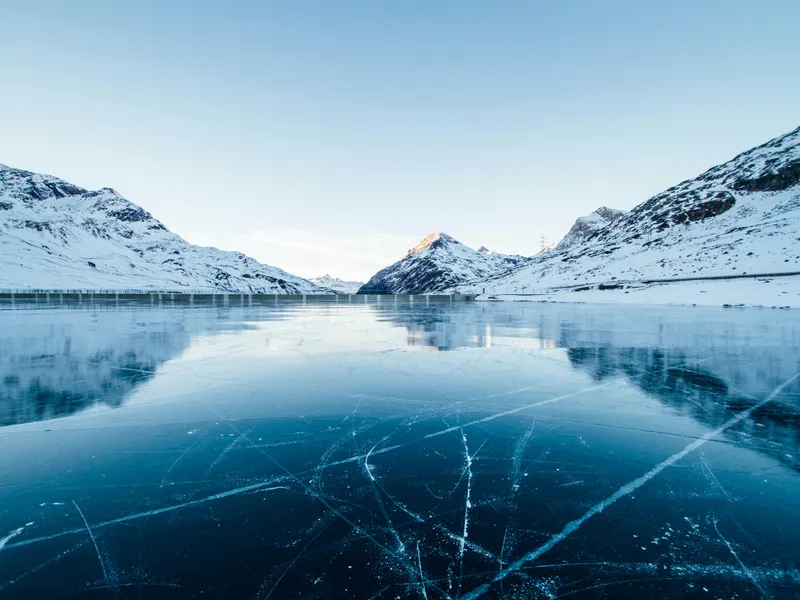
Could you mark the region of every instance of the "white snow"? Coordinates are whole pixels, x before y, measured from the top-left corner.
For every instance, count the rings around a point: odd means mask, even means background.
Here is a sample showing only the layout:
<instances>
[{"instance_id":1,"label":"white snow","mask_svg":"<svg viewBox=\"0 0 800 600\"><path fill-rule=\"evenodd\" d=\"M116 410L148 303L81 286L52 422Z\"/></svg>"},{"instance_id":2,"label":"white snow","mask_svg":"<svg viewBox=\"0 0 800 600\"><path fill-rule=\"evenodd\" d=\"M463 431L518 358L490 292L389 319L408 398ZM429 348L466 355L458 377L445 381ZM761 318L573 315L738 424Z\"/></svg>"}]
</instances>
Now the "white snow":
<instances>
[{"instance_id":1,"label":"white snow","mask_svg":"<svg viewBox=\"0 0 800 600\"><path fill-rule=\"evenodd\" d=\"M568 293L561 288L623 282L639 282L656 279L789 273L800 271L800 187L797 174L800 167L800 132L799 128L659 194L580 239L574 240L538 255L526 263L493 277L456 286L451 290L463 293L485 293L500 298L508 294L531 293L548 294L547 299L563 301L605 302L618 297L623 301L694 304L717 304L796 305L796 283L772 277L766 283L748 279L726 283L674 284L612 294L601 292Z\"/></svg>"},{"instance_id":2,"label":"white snow","mask_svg":"<svg viewBox=\"0 0 800 600\"><path fill-rule=\"evenodd\" d=\"M0 289L141 289L244 292L259 293L329 293L313 283L257 261L240 253L192 245L168 230L148 213L108 187L94 192L79 188L52 176L36 174L0 165Z\"/></svg>"},{"instance_id":3,"label":"white snow","mask_svg":"<svg viewBox=\"0 0 800 600\"><path fill-rule=\"evenodd\" d=\"M311 278L310 281L315 284L323 288L342 294L355 294L364 283L365 282L347 281L326 274L322 276Z\"/></svg>"},{"instance_id":4,"label":"white snow","mask_svg":"<svg viewBox=\"0 0 800 600\"><path fill-rule=\"evenodd\" d=\"M506 295L502 294L479 296L479 300L493 299L506 301L590 303L605 304L653 304L676 305L717 306L729 305L733 307L739 306L777 308L800 308L800 276L785 277L699 281L631 285L623 289L600 290L596 288L576 292L571 289L557 290L539 295Z\"/></svg>"}]
</instances>

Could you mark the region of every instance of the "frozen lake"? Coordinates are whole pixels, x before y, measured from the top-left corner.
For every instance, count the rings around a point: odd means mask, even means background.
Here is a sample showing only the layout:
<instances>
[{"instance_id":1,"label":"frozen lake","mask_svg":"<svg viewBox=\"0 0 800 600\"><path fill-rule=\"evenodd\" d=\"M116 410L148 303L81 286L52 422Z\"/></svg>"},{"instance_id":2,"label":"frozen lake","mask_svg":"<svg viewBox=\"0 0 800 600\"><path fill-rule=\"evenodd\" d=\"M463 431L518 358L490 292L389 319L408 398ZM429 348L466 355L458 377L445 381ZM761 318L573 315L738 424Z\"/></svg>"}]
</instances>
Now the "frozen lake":
<instances>
[{"instance_id":1,"label":"frozen lake","mask_svg":"<svg viewBox=\"0 0 800 600\"><path fill-rule=\"evenodd\" d=\"M250 308L176 308L134 304L52 308L0 305L0 598L374 598L799 598L800 585L800 311L533 304L391 302L346 304L285 302Z\"/></svg>"}]
</instances>

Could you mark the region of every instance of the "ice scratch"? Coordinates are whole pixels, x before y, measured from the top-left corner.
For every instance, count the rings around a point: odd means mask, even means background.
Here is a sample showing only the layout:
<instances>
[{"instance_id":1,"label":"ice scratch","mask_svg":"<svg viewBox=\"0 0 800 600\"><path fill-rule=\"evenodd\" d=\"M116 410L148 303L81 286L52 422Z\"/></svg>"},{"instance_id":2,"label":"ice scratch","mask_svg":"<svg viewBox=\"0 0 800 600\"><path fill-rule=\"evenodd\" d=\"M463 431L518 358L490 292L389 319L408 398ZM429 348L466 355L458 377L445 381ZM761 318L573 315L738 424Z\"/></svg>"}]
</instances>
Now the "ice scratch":
<instances>
[{"instance_id":1,"label":"ice scratch","mask_svg":"<svg viewBox=\"0 0 800 600\"><path fill-rule=\"evenodd\" d=\"M369 464L369 458L375 450L375 448L386 440L389 436L387 435L382 439L375 443L375 445L369 450L364 459L364 465L368 476L371 481L374 482L375 478L372 473L371 468Z\"/></svg>"},{"instance_id":2,"label":"ice scratch","mask_svg":"<svg viewBox=\"0 0 800 600\"><path fill-rule=\"evenodd\" d=\"M228 453L240 442L241 438L237 436L233 440L233 441L224 448L217 457L207 468L199 485L190 496L190 500L197 494L208 479L208 478L216 466L221 463ZM177 517L178 513L177 512L171 517L170 522ZM179 456L178 460L180 460Z\"/></svg>"},{"instance_id":3,"label":"ice scratch","mask_svg":"<svg viewBox=\"0 0 800 600\"><path fill-rule=\"evenodd\" d=\"M72 547L56 555L12 579L3 584L0 584L0 591L1 591L15 584L25 578L37 572L54 563L59 561L71 553L87 544L89 540L85 540Z\"/></svg>"},{"instance_id":4,"label":"ice scratch","mask_svg":"<svg viewBox=\"0 0 800 600\"><path fill-rule=\"evenodd\" d=\"M401 447L400 445L394 445L375 451L371 451L365 455L360 455L349 457L349 458L324 464L315 470L319 471L329 467L341 465L353 462L360 462L368 458L369 456L381 454L392 451Z\"/></svg>"},{"instance_id":5,"label":"ice scratch","mask_svg":"<svg viewBox=\"0 0 800 600\"><path fill-rule=\"evenodd\" d=\"M211 463L207 469L204 474L203 481L210 475L213 470L237 444L241 441L241 437L236 437L233 441L222 450L215 460Z\"/></svg>"},{"instance_id":6,"label":"ice scratch","mask_svg":"<svg viewBox=\"0 0 800 600\"><path fill-rule=\"evenodd\" d=\"M324 527L314 535L294 558L272 586L263 598L263 600L267 600L272 594L277 587L298 560L306 553L308 549L324 530ZM265 587L266 583L262 585L262 589Z\"/></svg>"},{"instance_id":7,"label":"ice scratch","mask_svg":"<svg viewBox=\"0 0 800 600\"><path fill-rule=\"evenodd\" d=\"M267 491L281 489L290 489L286 486L266 487L275 482L285 480L285 477L277 477L268 481L232 489L202 498L160 508L127 515L116 519L94 524L94 530L101 528L174 511L187 507L200 505L208 502L242 494L256 490ZM86 528L76 528L78 529L65 530L54 534L28 539L7 545L4 549L1 545L0 550L7 550L57 538L67 535L73 535L86 532Z\"/></svg>"},{"instance_id":8,"label":"ice scratch","mask_svg":"<svg viewBox=\"0 0 800 600\"><path fill-rule=\"evenodd\" d=\"M432 524L433 527L454 541L458 542L461 546L483 556L488 559L493 561L497 561L498 557L488 550L468 540L463 537L453 533L448 530L443 526L436 524Z\"/></svg>"},{"instance_id":9,"label":"ice scratch","mask_svg":"<svg viewBox=\"0 0 800 600\"><path fill-rule=\"evenodd\" d=\"M460 551L459 553L463 558L465 542L468 535L469 511L471 507L471 498L472 471L471 467L472 463L472 458L469 454L466 436L463 431L461 432L465 455L467 478L467 485L465 501L465 507L463 533L462 539L460 545Z\"/></svg>"},{"instance_id":10,"label":"ice scratch","mask_svg":"<svg viewBox=\"0 0 800 600\"><path fill-rule=\"evenodd\" d=\"M534 403L518 407L505 411L496 413L480 419L457 426L453 426L437 432L427 434L425 438L435 437L471 426L488 422L532 408L557 402L607 387L620 382L623 378L615 378L604 383L566 394ZM533 388L524 388L527 389L535 389Z\"/></svg>"},{"instance_id":11,"label":"ice scratch","mask_svg":"<svg viewBox=\"0 0 800 600\"><path fill-rule=\"evenodd\" d=\"M701 460L708 474L717 486L728 501L732 503L733 501L732 499L713 472L711 468L703 456Z\"/></svg>"},{"instance_id":12,"label":"ice scratch","mask_svg":"<svg viewBox=\"0 0 800 600\"><path fill-rule=\"evenodd\" d=\"M8 542L21 533L24 529L24 527L20 527L15 530L11 531L8 535L1 539L0 540L0 549L4 548Z\"/></svg>"},{"instance_id":13,"label":"ice scratch","mask_svg":"<svg viewBox=\"0 0 800 600\"><path fill-rule=\"evenodd\" d=\"M381 443L379 440L365 456L363 462L364 470L370 482L371 487L377 503L386 523L388 529L394 538L397 544L397 550L402 554L406 554L406 548L399 535L386 508L380 493L376 484L376 480L371 471L369 466L368 459L372 451Z\"/></svg>"},{"instance_id":14,"label":"ice scratch","mask_svg":"<svg viewBox=\"0 0 800 600\"><path fill-rule=\"evenodd\" d=\"M504 562L505 552L507 537L509 526L507 522L505 529L500 552L499 561L500 569L502 569L505 563Z\"/></svg>"},{"instance_id":15,"label":"ice scratch","mask_svg":"<svg viewBox=\"0 0 800 600\"><path fill-rule=\"evenodd\" d=\"M101 554L94 535L82 511L75 500L73 500L73 504L83 520L95 549L103 572L105 585L111 585L106 567Z\"/></svg>"},{"instance_id":16,"label":"ice scratch","mask_svg":"<svg viewBox=\"0 0 800 600\"><path fill-rule=\"evenodd\" d=\"M421 562L421 557L419 540L416 544L419 574L421 590L424 599L428 600L426 588L427 583L423 573Z\"/></svg>"},{"instance_id":17,"label":"ice scratch","mask_svg":"<svg viewBox=\"0 0 800 600\"><path fill-rule=\"evenodd\" d=\"M482 596L489 590L491 583L501 581L510 574L523 568L525 564L537 559L580 528L584 523L607 508L620 499L632 493L666 469L715 437L749 417L754 411L758 410L773 400L788 386L800 377L800 371L779 386L763 400L747 409L740 412L717 428L707 433L688 445L682 450L672 455L643 475L623 486L610 496L597 504L579 518L569 523L559 532L538 548L528 553L497 574L490 583L480 586L464 597L468 600L473 600Z\"/></svg>"},{"instance_id":18,"label":"ice scratch","mask_svg":"<svg viewBox=\"0 0 800 600\"><path fill-rule=\"evenodd\" d=\"M512 490L516 492L519 488L519 473L521 469L521 465L525 450L535 427L536 421L536 416L534 418L530 428L520 440L515 450L512 460L513 471L512 478Z\"/></svg>"},{"instance_id":19,"label":"ice scratch","mask_svg":"<svg viewBox=\"0 0 800 600\"><path fill-rule=\"evenodd\" d=\"M434 437L455 431L460 429L466 427L487 422L532 408L557 402L587 393L608 387L626 380L633 380L643 377L649 373L645 373L632 377L622 376L613 378L603 383L549 399L493 414L483 418L457 426L449 427L443 430L426 435L426 438ZM534 385L496 394L472 399L473 400L487 399L492 398L520 393L532 390L539 389L540 385ZM726 354L722 353L719 355L715 355L696 361L698 364Z\"/></svg>"},{"instance_id":20,"label":"ice scratch","mask_svg":"<svg viewBox=\"0 0 800 600\"><path fill-rule=\"evenodd\" d=\"M770 598L769 594L766 591L756 580L753 574L742 561L727 539L722 535L718 528L717 521L715 518L713 521L714 528L718 536L725 544L747 577L764 598Z\"/></svg>"},{"instance_id":21,"label":"ice scratch","mask_svg":"<svg viewBox=\"0 0 800 600\"><path fill-rule=\"evenodd\" d=\"M161 488L165 486L169 476L175 467L187 453L195 447L196 443L187 447L176 459L171 465L160 482L159 487Z\"/></svg>"},{"instance_id":22,"label":"ice scratch","mask_svg":"<svg viewBox=\"0 0 800 600\"><path fill-rule=\"evenodd\" d=\"M352 530L357 532L373 543L381 550L400 564L408 573L413 573L413 567L401 556L397 554L382 544L376 539L361 527L348 518L339 510L329 503L324 496L316 492L307 485L294 473L288 469L263 449L257 447L257 450L267 458L272 463L298 484L302 488L312 497L316 499L332 513L350 526ZM239 436L253 446L253 442L246 437L246 435L239 431L231 422L226 420L227 425Z\"/></svg>"}]
</instances>

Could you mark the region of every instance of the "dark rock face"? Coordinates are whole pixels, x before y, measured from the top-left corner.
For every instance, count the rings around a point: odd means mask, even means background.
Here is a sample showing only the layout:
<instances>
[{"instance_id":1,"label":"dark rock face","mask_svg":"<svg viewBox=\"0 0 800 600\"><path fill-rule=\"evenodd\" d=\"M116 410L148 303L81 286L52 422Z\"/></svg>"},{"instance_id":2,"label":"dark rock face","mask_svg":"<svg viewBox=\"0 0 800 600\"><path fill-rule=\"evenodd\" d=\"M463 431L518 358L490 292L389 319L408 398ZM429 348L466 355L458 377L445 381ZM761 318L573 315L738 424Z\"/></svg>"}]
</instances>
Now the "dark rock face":
<instances>
[{"instance_id":1,"label":"dark rock face","mask_svg":"<svg viewBox=\"0 0 800 600\"><path fill-rule=\"evenodd\" d=\"M27 220L23 222L25 227L29 229L33 229L39 232L48 231L52 232L52 228L49 222L42 222Z\"/></svg>"},{"instance_id":2,"label":"dark rock face","mask_svg":"<svg viewBox=\"0 0 800 600\"><path fill-rule=\"evenodd\" d=\"M646 223L650 223L652 228L658 231L662 231L674 225L696 222L722 214L733 207L735 203L735 199L731 193L726 191L693 190L675 193L668 191L658 195L632 210L629 217L620 224L622 229L631 231ZM613 231L605 231L598 237L602 239L611 235Z\"/></svg>"},{"instance_id":3,"label":"dark rock face","mask_svg":"<svg viewBox=\"0 0 800 600\"><path fill-rule=\"evenodd\" d=\"M133 205L130 207L107 212L109 215L123 222L136 222L152 220L152 216L142 208Z\"/></svg>"},{"instance_id":4,"label":"dark rock face","mask_svg":"<svg viewBox=\"0 0 800 600\"><path fill-rule=\"evenodd\" d=\"M10 210L13 208L13 204L6 202L0 202L0 210Z\"/></svg>"},{"instance_id":5,"label":"dark rock face","mask_svg":"<svg viewBox=\"0 0 800 600\"><path fill-rule=\"evenodd\" d=\"M435 260L425 259L418 262L415 267L413 275L404 278L402 283L402 292L407 293L429 293L446 290L461 281L451 272L441 267ZM378 272L366 283L359 289L358 294L395 294L401 290L391 276L394 274L393 265Z\"/></svg>"},{"instance_id":6,"label":"dark rock face","mask_svg":"<svg viewBox=\"0 0 800 600\"><path fill-rule=\"evenodd\" d=\"M766 173L752 179L748 179L744 178L735 182L731 185L732 189L750 192L765 191L781 191L800 183L800 158L788 163L775 171Z\"/></svg>"},{"instance_id":7,"label":"dark rock face","mask_svg":"<svg viewBox=\"0 0 800 600\"><path fill-rule=\"evenodd\" d=\"M600 206L595 212L609 222L613 220L625 212L626 211L622 211L603 206Z\"/></svg>"},{"instance_id":8,"label":"dark rock face","mask_svg":"<svg viewBox=\"0 0 800 600\"><path fill-rule=\"evenodd\" d=\"M735 203L735 199L729 192L718 192L713 195L713 199L698 203L690 207L684 213L677 213L672 215L672 222L678 224L688 222L695 222L699 221L722 214L733 207Z\"/></svg>"},{"instance_id":9,"label":"dark rock face","mask_svg":"<svg viewBox=\"0 0 800 600\"><path fill-rule=\"evenodd\" d=\"M23 170L5 167L0 169L0 188L5 188L10 190L9 196L27 202L34 202L49 199L55 199L84 194L87 190L53 177L44 176Z\"/></svg>"}]
</instances>

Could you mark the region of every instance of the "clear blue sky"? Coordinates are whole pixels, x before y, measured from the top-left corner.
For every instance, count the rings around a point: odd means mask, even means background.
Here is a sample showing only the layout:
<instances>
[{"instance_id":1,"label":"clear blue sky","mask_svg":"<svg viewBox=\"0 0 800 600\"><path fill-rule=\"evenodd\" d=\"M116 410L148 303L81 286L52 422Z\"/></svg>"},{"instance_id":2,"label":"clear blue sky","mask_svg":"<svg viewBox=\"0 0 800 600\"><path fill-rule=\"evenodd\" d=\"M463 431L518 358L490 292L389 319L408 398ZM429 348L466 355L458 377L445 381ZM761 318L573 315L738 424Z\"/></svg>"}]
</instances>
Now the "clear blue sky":
<instances>
[{"instance_id":1,"label":"clear blue sky","mask_svg":"<svg viewBox=\"0 0 800 600\"><path fill-rule=\"evenodd\" d=\"M341 277L365 279L432 231L444 231L470 245L529 255L538 251L541 235L555 242L578 217L601 205L628 209L661 190L800 124L800 0L524 1L295 0L248 2L0 0L2 71L0 75L0 163L52 174L86 187L113 186L191 242L239 250L306 277L327 272Z\"/></svg>"}]
</instances>

